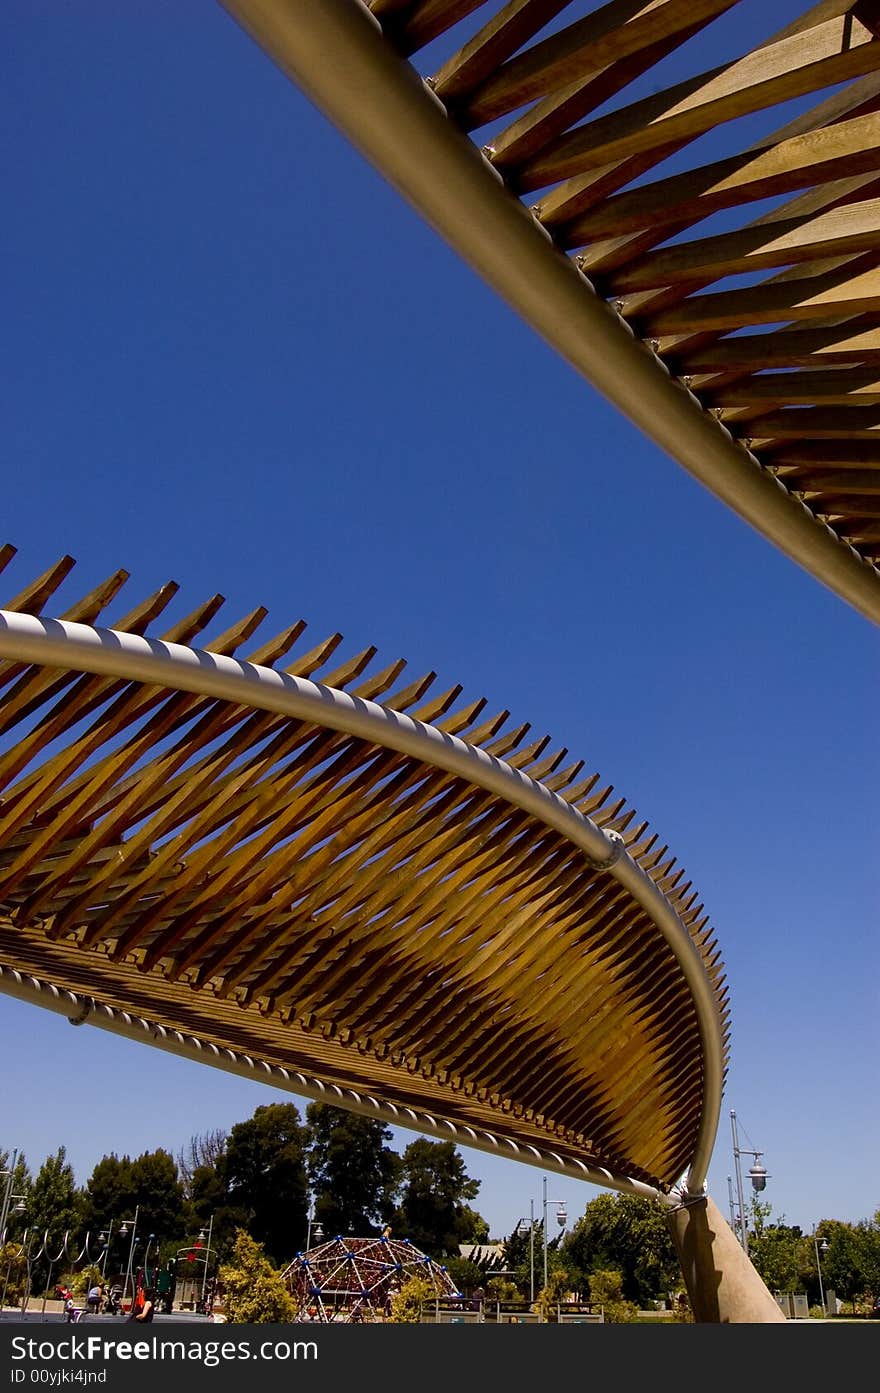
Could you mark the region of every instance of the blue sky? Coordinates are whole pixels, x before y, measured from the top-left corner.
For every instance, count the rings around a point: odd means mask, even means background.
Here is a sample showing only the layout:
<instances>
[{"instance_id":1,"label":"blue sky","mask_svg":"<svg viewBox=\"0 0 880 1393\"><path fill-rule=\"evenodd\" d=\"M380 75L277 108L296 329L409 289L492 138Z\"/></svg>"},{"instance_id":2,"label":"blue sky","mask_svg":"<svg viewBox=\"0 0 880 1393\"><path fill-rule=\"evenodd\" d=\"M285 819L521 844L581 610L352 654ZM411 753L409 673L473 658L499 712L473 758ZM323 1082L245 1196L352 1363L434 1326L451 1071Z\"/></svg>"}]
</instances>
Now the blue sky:
<instances>
[{"instance_id":1,"label":"blue sky","mask_svg":"<svg viewBox=\"0 0 880 1393\"><path fill-rule=\"evenodd\" d=\"M0 90L3 129L3 537L20 548L3 584L6 597L65 551L78 558L72 597L123 565L138 598L171 577L181 582L180 613L217 590L227 596L226 621L265 603L273 631L302 616L315 640L339 628L350 652L374 643L386 661L399 656L549 734L617 786L682 861L712 916L727 965L733 1008L732 1061L709 1187L725 1212L732 1164L728 1110L736 1108L745 1144L764 1149L773 1212L807 1228L824 1215L858 1221L878 1208L877 777L878 642L870 624L778 553L629 425L488 291L210 0L69 3L8 0L0 20L6 68ZM278 1094L0 998L3 1111L0 1145L24 1149L33 1166L63 1142L82 1182L102 1153L182 1146L193 1133L233 1124ZM467 1151L469 1170L483 1181L477 1205L500 1235L541 1200L541 1172ZM551 1176L548 1191L576 1217L595 1190ZM802 7L780 1L759 9L775 30Z\"/></svg>"}]
</instances>

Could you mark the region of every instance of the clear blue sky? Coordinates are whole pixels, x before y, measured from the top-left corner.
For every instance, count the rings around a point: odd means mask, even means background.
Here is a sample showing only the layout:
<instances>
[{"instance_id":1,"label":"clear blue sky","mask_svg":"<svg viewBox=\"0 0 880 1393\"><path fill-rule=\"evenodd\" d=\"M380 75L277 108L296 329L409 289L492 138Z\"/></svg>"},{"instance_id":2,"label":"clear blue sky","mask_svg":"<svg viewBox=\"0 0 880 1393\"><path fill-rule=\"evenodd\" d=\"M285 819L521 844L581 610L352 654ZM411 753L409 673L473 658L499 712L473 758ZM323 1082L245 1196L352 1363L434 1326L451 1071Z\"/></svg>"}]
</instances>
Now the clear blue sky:
<instances>
[{"instance_id":1,"label":"clear blue sky","mask_svg":"<svg viewBox=\"0 0 880 1393\"><path fill-rule=\"evenodd\" d=\"M4 538L20 547L3 596L66 551L77 557L77 592L124 565L138 597L171 577L181 582L180 612L218 589L228 597L227 620L265 603L274 630L302 615L315 638L342 629L350 652L375 642L385 660L400 656L552 735L626 794L682 861L713 918L728 968L733 1010L732 1062L709 1188L726 1213L731 1156L728 1110L737 1109L744 1144L764 1149L774 1213L807 1227L825 1215L856 1221L879 1208L877 863L878 643L874 628L755 534L630 426L484 287L261 54L212 0L7 1L2 13L3 373ZM193 1133L231 1125L279 1094L0 998L1 1146L24 1148L33 1167L63 1142L82 1182L103 1153L181 1147ZM467 1151L468 1169L483 1182L477 1205L501 1235L541 1199L541 1172ZM744 49L757 13L775 30L802 7L780 1L738 17ZM596 1191L552 1176L549 1197L567 1200L571 1220Z\"/></svg>"}]
</instances>

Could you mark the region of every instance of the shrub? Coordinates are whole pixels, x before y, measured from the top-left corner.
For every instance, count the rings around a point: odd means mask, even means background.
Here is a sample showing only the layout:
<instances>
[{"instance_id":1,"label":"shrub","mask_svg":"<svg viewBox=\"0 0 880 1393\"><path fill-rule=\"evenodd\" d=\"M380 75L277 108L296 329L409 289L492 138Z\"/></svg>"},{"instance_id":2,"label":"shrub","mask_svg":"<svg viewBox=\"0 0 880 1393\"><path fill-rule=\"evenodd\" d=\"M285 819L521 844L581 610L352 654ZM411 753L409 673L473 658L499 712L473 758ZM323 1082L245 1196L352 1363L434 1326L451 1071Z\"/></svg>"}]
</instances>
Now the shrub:
<instances>
[{"instance_id":1,"label":"shrub","mask_svg":"<svg viewBox=\"0 0 880 1393\"><path fill-rule=\"evenodd\" d=\"M609 1270L601 1270L591 1274L589 1280L591 1301L602 1306L605 1323L634 1323L637 1319L637 1307L634 1303L623 1298L623 1280L621 1272Z\"/></svg>"},{"instance_id":2,"label":"shrub","mask_svg":"<svg viewBox=\"0 0 880 1393\"><path fill-rule=\"evenodd\" d=\"M8 1242L0 1248L0 1294L5 1286L5 1304L9 1306L19 1306L24 1296L28 1274L27 1261L24 1251L19 1243Z\"/></svg>"},{"instance_id":3,"label":"shrub","mask_svg":"<svg viewBox=\"0 0 880 1393\"><path fill-rule=\"evenodd\" d=\"M399 1291L392 1296L390 1320L393 1323L419 1323L427 1304L435 1299L432 1286L420 1276L413 1276L402 1285Z\"/></svg>"},{"instance_id":4,"label":"shrub","mask_svg":"<svg viewBox=\"0 0 880 1393\"><path fill-rule=\"evenodd\" d=\"M280 1274L266 1257L262 1246L243 1230L239 1229L236 1233L231 1262L220 1267L219 1279L225 1290L225 1313L227 1321L233 1323L284 1323L293 1321L296 1314L295 1303L285 1287Z\"/></svg>"}]
</instances>

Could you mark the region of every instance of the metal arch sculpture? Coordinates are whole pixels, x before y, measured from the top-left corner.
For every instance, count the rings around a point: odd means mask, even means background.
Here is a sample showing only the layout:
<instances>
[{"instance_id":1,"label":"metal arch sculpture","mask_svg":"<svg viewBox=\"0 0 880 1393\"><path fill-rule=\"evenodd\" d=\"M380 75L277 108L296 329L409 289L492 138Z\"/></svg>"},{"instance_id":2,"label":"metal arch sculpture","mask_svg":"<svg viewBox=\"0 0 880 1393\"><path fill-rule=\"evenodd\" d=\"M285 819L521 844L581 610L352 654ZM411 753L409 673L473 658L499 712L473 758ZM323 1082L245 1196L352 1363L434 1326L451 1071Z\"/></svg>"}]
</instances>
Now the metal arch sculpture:
<instances>
[{"instance_id":1,"label":"metal arch sculpture","mask_svg":"<svg viewBox=\"0 0 880 1393\"><path fill-rule=\"evenodd\" d=\"M880 113L880 25L873 5L857 0L823 0L746 52L730 48L706 65L716 23L741 0L613 0L585 5L579 0L277 0L220 0L221 4L471 265L564 357L664 450L780 549L867 616L880 623L880 267ZM638 79L673 54L682 78L664 88L662 72L648 97ZM789 103L797 97L819 103L793 120ZM725 230L705 235L700 224L719 214ZM753 218L753 204L773 197L779 204ZM690 147L711 131L714 152Z\"/></svg>"},{"instance_id":2,"label":"metal arch sculpture","mask_svg":"<svg viewBox=\"0 0 880 1393\"><path fill-rule=\"evenodd\" d=\"M408 1241L386 1237L361 1238L336 1236L331 1240L297 1255L281 1275L296 1304L295 1320L300 1321L314 1319L322 1323L371 1321L388 1314L392 1297L408 1279L419 1276L432 1288L434 1298L443 1300L461 1296L446 1269Z\"/></svg>"},{"instance_id":3,"label":"metal arch sculpture","mask_svg":"<svg viewBox=\"0 0 880 1393\"><path fill-rule=\"evenodd\" d=\"M339 634L294 657L304 624L295 624L239 660L234 656L266 614L260 609L198 648L191 646L219 608L216 597L153 639L147 634L177 590L167 585L105 629L95 624L126 578L120 572L51 621L40 615L72 564L67 557L14 598L0 619L0 989L64 1013L311 1097L614 1188L665 1196L686 1176L687 1191L700 1193L714 1142L727 1056L727 1005L718 952L699 899L673 858L622 799L542 739L527 743L527 725L506 731L507 712L485 719L482 702L459 705L460 687L433 696L434 673L399 687L403 662L372 671L373 648L338 662Z\"/></svg>"}]
</instances>

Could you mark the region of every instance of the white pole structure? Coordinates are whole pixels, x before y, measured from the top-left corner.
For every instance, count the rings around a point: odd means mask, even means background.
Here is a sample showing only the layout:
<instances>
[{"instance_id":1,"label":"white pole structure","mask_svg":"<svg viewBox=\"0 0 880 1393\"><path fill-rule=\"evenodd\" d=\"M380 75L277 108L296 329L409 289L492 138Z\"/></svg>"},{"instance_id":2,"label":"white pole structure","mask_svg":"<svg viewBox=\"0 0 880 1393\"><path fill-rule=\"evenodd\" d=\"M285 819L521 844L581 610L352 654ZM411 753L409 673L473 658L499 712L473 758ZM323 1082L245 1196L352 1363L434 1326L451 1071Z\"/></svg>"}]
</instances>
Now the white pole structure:
<instances>
[{"instance_id":1,"label":"white pole structure","mask_svg":"<svg viewBox=\"0 0 880 1393\"><path fill-rule=\"evenodd\" d=\"M139 1211L139 1206L136 1207L133 1221L129 1220L122 1220L122 1227L125 1227L128 1223L132 1223L131 1241L130 1239L128 1258L123 1290L123 1303L126 1296L128 1287L129 1277L132 1277L132 1302L134 1298L133 1261Z\"/></svg>"},{"instance_id":2,"label":"white pole structure","mask_svg":"<svg viewBox=\"0 0 880 1393\"><path fill-rule=\"evenodd\" d=\"M545 1175L543 1179L543 1217L542 1230L543 1252L543 1285L546 1300L546 1290L548 1282L548 1255L547 1232L547 1179Z\"/></svg>"},{"instance_id":3,"label":"white pole structure","mask_svg":"<svg viewBox=\"0 0 880 1393\"><path fill-rule=\"evenodd\" d=\"M815 1225L814 1224L813 1234L813 1238L816 1261L820 1295L820 1301L823 1311L823 1315L827 1315L827 1311L821 1266L820 1255L820 1247ZM828 1247L824 1239L822 1241L823 1246Z\"/></svg>"},{"instance_id":4,"label":"white pole structure","mask_svg":"<svg viewBox=\"0 0 880 1393\"><path fill-rule=\"evenodd\" d=\"M570 259L554 246L549 233L509 189L479 149L450 121L440 100L384 38L378 21L360 0L219 0L240 25L478 273L560 354L659 446L767 539L870 619L880 623L880 579L876 568L836 535L767 471L657 358L598 294Z\"/></svg>"},{"instance_id":5,"label":"white pole structure","mask_svg":"<svg viewBox=\"0 0 880 1393\"><path fill-rule=\"evenodd\" d=\"M201 1294L201 1301L202 1307L204 1307L208 1270L208 1264L210 1255L214 1213L211 1213L207 1236L207 1244L204 1261L204 1267Z\"/></svg>"},{"instance_id":6,"label":"white pole structure","mask_svg":"<svg viewBox=\"0 0 880 1393\"><path fill-rule=\"evenodd\" d=\"M534 1228L535 1224L534 1211L534 1200L530 1199L530 1304L534 1304Z\"/></svg>"},{"instance_id":7,"label":"white pole structure","mask_svg":"<svg viewBox=\"0 0 880 1393\"><path fill-rule=\"evenodd\" d=\"M0 1244L5 1243L6 1227L11 1200L18 1152L17 1147L12 1153L9 1170L2 1173L6 1175L2 1205L0 1209Z\"/></svg>"},{"instance_id":8,"label":"white pole structure","mask_svg":"<svg viewBox=\"0 0 880 1393\"><path fill-rule=\"evenodd\" d=\"M106 1270L108 1258L112 1237L114 1219L111 1219L106 1233L104 1250L101 1269L102 1277L106 1277Z\"/></svg>"},{"instance_id":9,"label":"white pole structure","mask_svg":"<svg viewBox=\"0 0 880 1393\"><path fill-rule=\"evenodd\" d=\"M749 1252L747 1229L747 1222L744 1201L741 1166L741 1156L738 1141L735 1110L731 1110L730 1115L733 1143L733 1150L739 1210L740 1243L747 1257Z\"/></svg>"}]
</instances>

